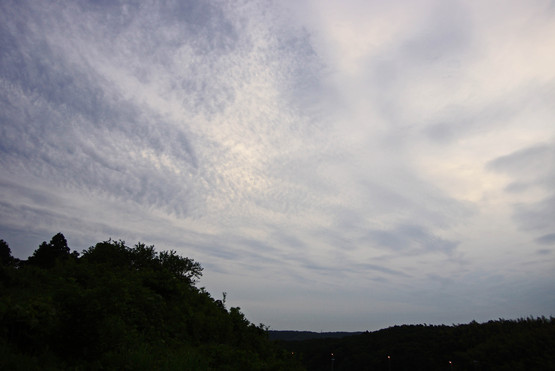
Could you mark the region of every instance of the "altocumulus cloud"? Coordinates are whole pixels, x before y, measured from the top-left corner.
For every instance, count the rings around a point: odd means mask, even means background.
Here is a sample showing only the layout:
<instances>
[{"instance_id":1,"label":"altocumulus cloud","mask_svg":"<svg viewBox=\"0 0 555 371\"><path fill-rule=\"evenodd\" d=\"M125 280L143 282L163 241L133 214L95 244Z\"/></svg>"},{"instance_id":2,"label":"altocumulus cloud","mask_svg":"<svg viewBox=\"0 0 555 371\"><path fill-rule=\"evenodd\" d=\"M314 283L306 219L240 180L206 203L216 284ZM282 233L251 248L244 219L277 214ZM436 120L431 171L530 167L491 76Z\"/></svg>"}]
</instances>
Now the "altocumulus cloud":
<instances>
[{"instance_id":1,"label":"altocumulus cloud","mask_svg":"<svg viewBox=\"0 0 555 371\"><path fill-rule=\"evenodd\" d=\"M548 42L555 37L555 10L543 1L492 3L474 4L428 0L413 2L312 1L286 2L246 1L68 2L3 1L0 5L0 232L19 258L28 256L41 242L61 230L77 251L108 237L149 243L193 257L205 266L204 285L213 293L229 291L231 305L240 305L251 320L278 328L346 330L372 329L404 322L458 322L504 317L553 314L554 184L555 56Z\"/></svg>"}]
</instances>

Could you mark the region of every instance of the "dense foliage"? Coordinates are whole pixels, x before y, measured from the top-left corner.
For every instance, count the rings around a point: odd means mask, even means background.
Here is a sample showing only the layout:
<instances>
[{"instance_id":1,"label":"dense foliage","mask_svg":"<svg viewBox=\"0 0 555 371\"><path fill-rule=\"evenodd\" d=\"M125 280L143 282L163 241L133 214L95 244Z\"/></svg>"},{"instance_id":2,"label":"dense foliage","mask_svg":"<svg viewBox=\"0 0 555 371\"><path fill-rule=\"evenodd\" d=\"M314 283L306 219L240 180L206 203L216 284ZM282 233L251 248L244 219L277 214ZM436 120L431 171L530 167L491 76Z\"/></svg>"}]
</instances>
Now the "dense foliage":
<instances>
[{"instance_id":1,"label":"dense foliage","mask_svg":"<svg viewBox=\"0 0 555 371\"><path fill-rule=\"evenodd\" d=\"M49 243L43 242L26 261L13 258L8 243L0 239L0 370L301 370L365 370L555 370L555 319L542 317L514 320L501 320L452 326L412 325L397 326L374 332L341 337L348 334L336 333L334 338L318 338L307 340L270 342L267 328L250 323L237 307L227 309L224 300L215 300L205 289L195 287L203 268L192 259L181 257L173 251L157 252L154 247L140 243L130 248L122 241L103 241L79 254L70 250L64 236L59 233ZM275 338L306 339L311 333L285 332L274 334Z\"/></svg>"},{"instance_id":2,"label":"dense foliage","mask_svg":"<svg viewBox=\"0 0 555 371\"><path fill-rule=\"evenodd\" d=\"M397 326L378 331L336 339L316 339L300 341L285 341L279 342L300 360L308 370L427 370L555 370L555 319L542 317L514 320L500 320L479 324L475 322L455 326L411 325Z\"/></svg>"},{"instance_id":3,"label":"dense foliage","mask_svg":"<svg viewBox=\"0 0 555 371\"><path fill-rule=\"evenodd\" d=\"M79 254L70 250L63 235L57 233L49 243L43 242L30 258L20 261L12 257L8 244L0 239L0 369L18 370L105 369L162 370L298 370L292 359L268 340L267 330L263 325L255 326L248 321L238 308L225 308L225 300L215 300L203 289L195 286L203 271L199 263L170 251L157 252L153 247L140 243L130 248L122 241L107 241L99 243Z\"/></svg>"}]
</instances>

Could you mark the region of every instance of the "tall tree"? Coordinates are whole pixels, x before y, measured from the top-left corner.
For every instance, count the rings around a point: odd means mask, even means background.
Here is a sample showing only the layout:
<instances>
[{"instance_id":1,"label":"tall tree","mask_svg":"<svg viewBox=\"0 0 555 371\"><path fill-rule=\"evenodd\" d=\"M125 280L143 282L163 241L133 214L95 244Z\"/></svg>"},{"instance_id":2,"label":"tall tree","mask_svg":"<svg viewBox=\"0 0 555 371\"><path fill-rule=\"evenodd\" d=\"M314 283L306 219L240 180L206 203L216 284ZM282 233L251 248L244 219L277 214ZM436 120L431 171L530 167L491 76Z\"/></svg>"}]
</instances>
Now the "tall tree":
<instances>
[{"instance_id":1,"label":"tall tree","mask_svg":"<svg viewBox=\"0 0 555 371\"><path fill-rule=\"evenodd\" d=\"M4 240L0 240L0 265L5 266L9 266L15 264L17 260L11 254L11 250L8 245Z\"/></svg>"},{"instance_id":2,"label":"tall tree","mask_svg":"<svg viewBox=\"0 0 555 371\"><path fill-rule=\"evenodd\" d=\"M71 256L69 247L68 247L66 239L62 233L59 233L52 237L50 243L43 241L39 247L28 260L29 264L45 268L50 268L54 266L57 260L66 259Z\"/></svg>"}]
</instances>

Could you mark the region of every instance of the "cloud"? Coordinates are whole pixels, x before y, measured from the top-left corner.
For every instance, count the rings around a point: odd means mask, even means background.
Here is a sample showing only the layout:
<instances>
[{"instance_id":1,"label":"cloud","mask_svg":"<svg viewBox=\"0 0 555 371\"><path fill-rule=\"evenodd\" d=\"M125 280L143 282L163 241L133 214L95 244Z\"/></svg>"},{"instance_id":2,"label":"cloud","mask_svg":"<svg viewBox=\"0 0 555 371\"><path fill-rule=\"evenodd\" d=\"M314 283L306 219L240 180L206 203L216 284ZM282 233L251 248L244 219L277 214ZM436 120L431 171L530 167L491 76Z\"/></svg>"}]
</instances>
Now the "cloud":
<instances>
[{"instance_id":1,"label":"cloud","mask_svg":"<svg viewBox=\"0 0 555 371\"><path fill-rule=\"evenodd\" d=\"M550 143L543 143L525 148L495 159L488 163L487 168L492 171L506 174L512 179L505 189L509 194L521 195L525 200L514 201L514 219L521 228L528 230L547 230L552 229L555 216L555 194L553 190L555 175L555 146ZM536 241L542 241L543 237L539 237Z\"/></svg>"},{"instance_id":2,"label":"cloud","mask_svg":"<svg viewBox=\"0 0 555 371\"><path fill-rule=\"evenodd\" d=\"M522 228L532 230L540 230L553 228L553 221L555 217L555 196L553 196L531 204L519 204L515 205L515 213L514 218L519 223Z\"/></svg>"},{"instance_id":3,"label":"cloud","mask_svg":"<svg viewBox=\"0 0 555 371\"><path fill-rule=\"evenodd\" d=\"M440 238L430 233L418 225L400 225L389 231L375 230L369 232L370 239L380 246L400 252L406 252L407 254L435 252L441 252L449 255L452 254L458 243Z\"/></svg>"},{"instance_id":4,"label":"cloud","mask_svg":"<svg viewBox=\"0 0 555 371\"><path fill-rule=\"evenodd\" d=\"M553 160L555 157L555 146L544 144L538 144L536 146L525 148L504 156L499 157L488 164L488 168L499 172L503 172L523 178L532 178L532 180L537 180L536 177L545 173L555 171L553 168Z\"/></svg>"},{"instance_id":5,"label":"cloud","mask_svg":"<svg viewBox=\"0 0 555 371\"><path fill-rule=\"evenodd\" d=\"M536 241L537 243L542 244L548 245L551 244L555 244L555 233L550 233L537 238Z\"/></svg>"},{"instance_id":6,"label":"cloud","mask_svg":"<svg viewBox=\"0 0 555 371\"><path fill-rule=\"evenodd\" d=\"M105 11L88 12L79 4L68 7L55 3L44 9L40 20L22 4L17 15L29 24L23 43L13 43L14 57L5 61L6 95L13 110L3 121L13 123L5 128L1 147L11 154L24 150L23 156L31 163L34 174L73 183L77 186L106 192L117 197L130 198L138 203L163 207L182 216L204 214L208 206L202 195L224 193L230 198L237 197L247 178L260 179L266 171L255 162L262 162L264 148L271 149L289 139L287 134L279 139L276 124L286 125L290 119L279 113L277 106L267 113L258 108L267 107L265 94L291 90L279 85L286 81L299 81L292 77L311 76L296 70L304 64L293 60L298 49L284 46L292 40L263 39L255 30L260 27L256 19L250 24L237 24L240 20L221 8L201 2L188 2L183 4L158 7L117 8L121 18L105 19ZM24 58L24 70L38 72L19 78L11 66L20 65ZM262 115L273 117L274 125L256 125ZM238 37L236 27L252 27L254 39L245 31ZM6 159L13 171L17 171L18 159ZM252 65L257 59L266 60L270 66ZM207 124L206 119L216 122L224 121L225 125ZM279 55L272 48L285 44ZM238 11L257 11L246 6ZM150 24L160 27L154 34ZM7 30L8 37L19 37ZM35 48L37 40L43 47Z\"/></svg>"}]
</instances>

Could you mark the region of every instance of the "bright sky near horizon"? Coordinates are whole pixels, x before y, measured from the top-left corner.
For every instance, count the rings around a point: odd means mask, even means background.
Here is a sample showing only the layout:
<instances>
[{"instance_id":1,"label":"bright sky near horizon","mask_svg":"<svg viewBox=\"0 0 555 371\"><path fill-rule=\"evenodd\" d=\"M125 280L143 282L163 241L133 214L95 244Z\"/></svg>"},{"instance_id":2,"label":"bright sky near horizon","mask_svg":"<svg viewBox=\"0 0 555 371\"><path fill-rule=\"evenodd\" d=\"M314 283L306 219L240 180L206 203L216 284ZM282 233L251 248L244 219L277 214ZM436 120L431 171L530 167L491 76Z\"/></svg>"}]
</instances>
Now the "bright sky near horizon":
<instances>
[{"instance_id":1,"label":"bright sky near horizon","mask_svg":"<svg viewBox=\"0 0 555 371\"><path fill-rule=\"evenodd\" d=\"M153 244L160 250L173 249L200 262L205 269L200 284L217 298L228 292L228 305L240 307L250 321L278 330L348 331L373 330L404 323L459 323L555 314L555 1L545 0L464 1L450 0L384 1L371 0L209 1L2 1L0 10L0 238L8 242L15 257L26 258L45 240L62 231L72 249L79 251L109 238Z\"/></svg>"}]
</instances>

